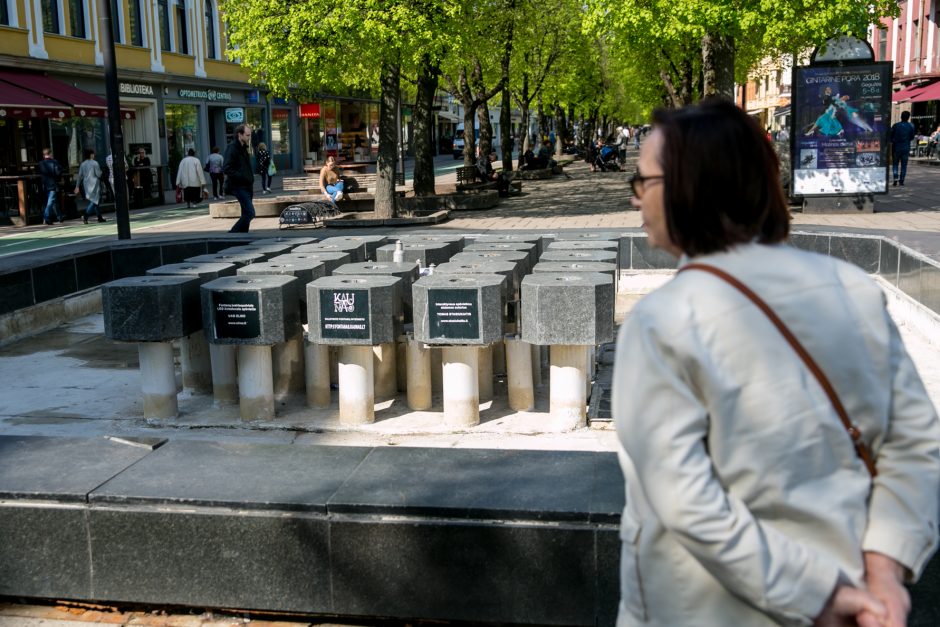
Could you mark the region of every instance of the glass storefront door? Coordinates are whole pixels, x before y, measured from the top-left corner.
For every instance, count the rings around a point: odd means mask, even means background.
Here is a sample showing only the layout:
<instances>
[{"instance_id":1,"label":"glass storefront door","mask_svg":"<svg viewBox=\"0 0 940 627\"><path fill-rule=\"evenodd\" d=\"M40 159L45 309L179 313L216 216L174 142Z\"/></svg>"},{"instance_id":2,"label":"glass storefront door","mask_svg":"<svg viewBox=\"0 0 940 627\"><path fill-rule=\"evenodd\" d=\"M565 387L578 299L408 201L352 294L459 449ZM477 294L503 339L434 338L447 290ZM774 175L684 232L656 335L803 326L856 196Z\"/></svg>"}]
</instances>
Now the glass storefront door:
<instances>
[{"instance_id":1,"label":"glass storefront door","mask_svg":"<svg viewBox=\"0 0 940 627\"><path fill-rule=\"evenodd\" d=\"M166 123L166 137L171 181L175 182L178 167L180 162L188 153L189 149L195 150L196 157L203 161L207 155L207 152L200 142L201 132L201 105L174 104L166 103L165 107Z\"/></svg>"}]
</instances>

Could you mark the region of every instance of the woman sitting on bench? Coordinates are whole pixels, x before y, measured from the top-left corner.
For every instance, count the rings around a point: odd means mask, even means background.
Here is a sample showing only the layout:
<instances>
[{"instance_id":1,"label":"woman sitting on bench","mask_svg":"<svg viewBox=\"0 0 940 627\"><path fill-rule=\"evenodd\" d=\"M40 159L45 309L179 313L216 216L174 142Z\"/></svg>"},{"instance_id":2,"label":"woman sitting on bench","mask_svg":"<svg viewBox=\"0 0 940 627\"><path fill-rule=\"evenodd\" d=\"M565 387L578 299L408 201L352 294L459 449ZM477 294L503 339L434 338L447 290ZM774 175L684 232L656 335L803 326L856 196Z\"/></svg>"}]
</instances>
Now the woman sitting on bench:
<instances>
[{"instance_id":1,"label":"woman sitting on bench","mask_svg":"<svg viewBox=\"0 0 940 627\"><path fill-rule=\"evenodd\" d=\"M320 191L332 202L335 204L343 198L344 190L344 183L341 178L338 171L338 166L333 156L328 156L325 164L320 173L319 184Z\"/></svg>"}]
</instances>

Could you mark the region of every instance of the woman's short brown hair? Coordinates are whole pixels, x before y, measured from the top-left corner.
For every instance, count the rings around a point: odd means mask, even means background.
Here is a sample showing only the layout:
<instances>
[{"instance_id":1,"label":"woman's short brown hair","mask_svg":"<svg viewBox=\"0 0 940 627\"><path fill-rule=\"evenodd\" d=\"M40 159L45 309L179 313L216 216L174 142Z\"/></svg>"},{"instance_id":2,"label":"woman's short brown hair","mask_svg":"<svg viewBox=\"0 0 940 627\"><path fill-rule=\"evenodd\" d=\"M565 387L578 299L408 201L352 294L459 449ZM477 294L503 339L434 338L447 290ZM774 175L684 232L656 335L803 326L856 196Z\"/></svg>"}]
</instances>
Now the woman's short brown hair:
<instances>
[{"instance_id":1,"label":"woman's short brown hair","mask_svg":"<svg viewBox=\"0 0 940 627\"><path fill-rule=\"evenodd\" d=\"M725 250L731 245L756 240L762 243L777 243L788 236L790 216L779 179L779 164L776 154L765 133L754 120L731 102L721 99L708 99L699 104L676 110L659 110L654 113L655 128L662 135L663 143L660 159L664 175L664 206L670 238L682 251L691 256Z\"/></svg>"}]
</instances>

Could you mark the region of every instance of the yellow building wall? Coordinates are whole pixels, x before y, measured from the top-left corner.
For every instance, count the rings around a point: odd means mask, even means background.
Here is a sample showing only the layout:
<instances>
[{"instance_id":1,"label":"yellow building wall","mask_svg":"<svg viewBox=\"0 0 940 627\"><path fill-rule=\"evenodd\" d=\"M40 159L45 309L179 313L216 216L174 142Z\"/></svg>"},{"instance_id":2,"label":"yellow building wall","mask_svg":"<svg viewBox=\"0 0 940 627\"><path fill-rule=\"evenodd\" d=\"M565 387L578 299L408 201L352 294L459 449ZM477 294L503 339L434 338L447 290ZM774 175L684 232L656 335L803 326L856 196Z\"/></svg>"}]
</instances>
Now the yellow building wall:
<instances>
[{"instance_id":1,"label":"yellow building wall","mask_svg":"<svg viewBox=\"0 0 940 627\"><path fill-rule=\"evenodd\" d=\"M50 60L57 60L75 62L90 65L95 65L95 45L93 41L46 33L44 37L45 47Z\"/></svg>"},{"instance_id":2,"label":"yellow building wall","mask_svg":"<svg viewBox=\"0 0 940 627\"><path fill-rule=\"evenodd\" d=\"M115 44L115 52L117 65L121 68L133 69L149 71L151 67L150 49L120 44Z\"/></svg>"},{"instance_id":3,"label":"yellow building wall","mask_svg":"<svg viewBox=\"0 0 940 627\"><path fill-rule=\"evenodd\" d=\"M205 66L207 77L220 80L227 80L248 83L248 75L238 64L222 61L207 59L205 62Z\"/></svg>"},{"instance_id":4,"label":"yellow building wall","mask_svg":"<svg viewBox=\"0 0 940 627\"><path fill-rule=\"evenodd\" d=\"M166 73L187 76L194 76L194 57L187 55L165 51L162 54L162 60Z\"/></svg>"},{"instance_id":5,"label":"yellow building wall","mask_svg":"<svg viewBox=\"0 0 940 627\"><path fill-rule=\"evenodd\" d=\"M18 28L0 26L0 54L6 54L18 56L27 56L29 48L28 45L28 31Z\"/></svg>"}]
</instances>

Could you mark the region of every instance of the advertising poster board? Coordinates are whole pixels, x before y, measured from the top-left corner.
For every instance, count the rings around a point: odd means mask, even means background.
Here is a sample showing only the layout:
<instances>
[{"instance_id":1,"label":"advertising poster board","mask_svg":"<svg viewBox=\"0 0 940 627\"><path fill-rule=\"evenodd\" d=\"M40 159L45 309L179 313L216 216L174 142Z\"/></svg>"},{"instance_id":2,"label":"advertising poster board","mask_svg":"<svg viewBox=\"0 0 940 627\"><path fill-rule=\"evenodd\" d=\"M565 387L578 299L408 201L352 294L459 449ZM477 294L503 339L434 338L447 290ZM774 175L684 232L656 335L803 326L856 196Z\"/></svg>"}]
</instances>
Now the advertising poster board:
<instances>
[{"instance_id":1,"label":"advertising poster board","mask_svg":"<svg viewBox=\"0 0 940 627\"><path fill-rule=\"evenodd\" d=\"M793 105L792 194L800 196L825 196L887 193L888 182L891 79L891 63L863 63L865 64L823 65L796 68L793 89Z\"/></svg>"}]
</instances>

